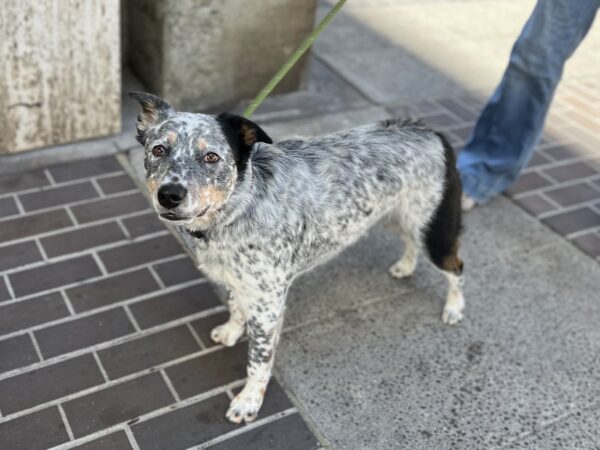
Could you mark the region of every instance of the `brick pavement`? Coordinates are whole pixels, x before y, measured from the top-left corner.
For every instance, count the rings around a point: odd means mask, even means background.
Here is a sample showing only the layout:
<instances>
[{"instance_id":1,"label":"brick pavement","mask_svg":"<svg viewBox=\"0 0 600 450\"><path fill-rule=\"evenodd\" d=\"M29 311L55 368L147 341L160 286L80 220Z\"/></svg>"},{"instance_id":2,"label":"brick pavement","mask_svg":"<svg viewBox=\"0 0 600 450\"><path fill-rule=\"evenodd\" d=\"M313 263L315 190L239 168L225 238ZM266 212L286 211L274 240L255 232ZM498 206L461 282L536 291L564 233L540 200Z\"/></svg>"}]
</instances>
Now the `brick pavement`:
<instances>
[{"instance_id":1,"label":"brick pavement","mask_svg":"<svg viewBox=\"0 0 600 450\"><path fill-rule=\"evenodd\" d=\"M144 197L113 156L41 169L22 174L0 177L0 448L36 450L50 447L88 449L182 449L194 447L222 449L245 448L317 448L321 446L278 382L274 379L257 423L241 427L227 422L224 416L229 401L243 384L245 375L245 344L229 349L213 343L208 336L212 327L226 320L225 308L210 285L204 280L173 236L159 223Z\"/></svg>"}]
</instances>

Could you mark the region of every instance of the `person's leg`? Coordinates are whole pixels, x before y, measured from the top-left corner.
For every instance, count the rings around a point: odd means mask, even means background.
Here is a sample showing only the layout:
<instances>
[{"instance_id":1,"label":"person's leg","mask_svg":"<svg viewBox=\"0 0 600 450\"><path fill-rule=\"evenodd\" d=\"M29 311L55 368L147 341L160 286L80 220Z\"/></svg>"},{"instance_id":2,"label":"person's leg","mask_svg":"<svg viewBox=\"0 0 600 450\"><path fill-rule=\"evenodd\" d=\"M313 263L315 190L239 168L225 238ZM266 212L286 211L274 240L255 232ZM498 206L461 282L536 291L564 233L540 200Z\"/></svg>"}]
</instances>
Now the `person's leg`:
<instances>
[{"instance_id":1,"label":"person's leg","mask_svg":"<svg viewBox=\"0 0 600 450\"><path fill-rule=\"evenodd\" d=\"M523 167L527 164L540 137L547 112L563 70L564 64L584 38L594 19L597 10L600 6L600 0L539 0L533 12L513 47L508 66L501 81L479 117L472 136L459 156L457 165L461 174L465 194L478 203L483 203L503 191L515 181Z\"/></svg>"}]
</instances>

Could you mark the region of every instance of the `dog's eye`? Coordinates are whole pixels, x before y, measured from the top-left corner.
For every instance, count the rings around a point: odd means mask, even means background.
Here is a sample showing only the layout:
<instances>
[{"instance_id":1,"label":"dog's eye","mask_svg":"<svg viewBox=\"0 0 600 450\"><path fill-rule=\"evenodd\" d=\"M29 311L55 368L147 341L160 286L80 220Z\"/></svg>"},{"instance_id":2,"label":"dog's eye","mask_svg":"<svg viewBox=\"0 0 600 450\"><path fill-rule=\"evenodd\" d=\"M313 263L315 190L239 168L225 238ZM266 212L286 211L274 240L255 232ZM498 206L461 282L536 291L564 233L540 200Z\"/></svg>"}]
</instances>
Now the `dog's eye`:
<instances>
[{"instance_id":1,"label":"dog's eye","mask_svg":"<svg viewBox=\"0 0 600 450\"><path fill-rule=\"evenodd\" d=\"M166 148L161 145L157 145L152 148L152 153L154 157L162 157L166 155Z\"/></svg>"},{"instance_id":2,"label":"dog's eye","mask_svg":"<svg viewBox=\"0 0 600 450\"><path fill-rule=\"evenodd\" d=\"M204 157L204 161L207 163L217 163L215 162L219 161L219 157L217 154L210 152L211 153L207 153Z\"/></svg>"}]
</instances>

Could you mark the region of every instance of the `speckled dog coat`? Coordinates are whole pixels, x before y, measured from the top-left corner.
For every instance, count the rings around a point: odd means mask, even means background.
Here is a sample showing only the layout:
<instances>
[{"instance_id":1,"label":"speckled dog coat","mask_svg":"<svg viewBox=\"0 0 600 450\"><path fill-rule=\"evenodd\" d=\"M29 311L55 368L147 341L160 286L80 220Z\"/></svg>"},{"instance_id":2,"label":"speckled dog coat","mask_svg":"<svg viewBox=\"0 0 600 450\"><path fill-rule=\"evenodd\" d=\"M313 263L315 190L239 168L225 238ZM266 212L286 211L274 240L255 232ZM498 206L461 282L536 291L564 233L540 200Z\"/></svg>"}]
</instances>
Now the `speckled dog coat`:
<instances>
[{"instance_id":1,"label":"speckled dog coat","mask_svg":"<svg viewBox=\"0 0 600 450\"><path fill-rule=\"evenodd\" d=\"M227 289L230 319L212 331L211 339L230 347L247 331L249 350L246 386L232 401L226 415L232 422L253 421L259 411L271 373L275 350L282 326L288 288L298 275L326 261L357 240L374 224L387 214L397 220L405 246L403 257L389 269L392 276L399 278L409 276L415 269L419 250L423 249L448 279L449 289L442 316L444 323L453 324L461 319L464 306L461 284L462 263L457 254L461 222L460 201L461 189L453 152L444 138L418 122L390 120L315 138L287 140L274 144L267 134L252 121L228 113L217 116L176 112L164 101L150 94L132 93L142 106L137 128L139 141L146 147L147 185L159 216L177 227L188 245L194 249L199 267L209 278Z\"/></svg>"}]
</instances>

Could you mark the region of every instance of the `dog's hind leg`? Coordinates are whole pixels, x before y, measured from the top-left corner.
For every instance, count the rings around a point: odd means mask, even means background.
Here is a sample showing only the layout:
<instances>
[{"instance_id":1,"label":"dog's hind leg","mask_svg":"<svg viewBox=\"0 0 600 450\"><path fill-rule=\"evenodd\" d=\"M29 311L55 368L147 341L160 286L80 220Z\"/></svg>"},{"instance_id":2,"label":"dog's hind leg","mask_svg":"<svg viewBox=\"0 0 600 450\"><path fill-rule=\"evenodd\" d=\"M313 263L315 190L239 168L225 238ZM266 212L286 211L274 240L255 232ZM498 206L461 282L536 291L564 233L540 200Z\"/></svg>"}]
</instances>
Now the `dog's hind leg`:
<instances>
[{"instance_id":1,"label":"dog's hind leg","mask_svg":"<svg viewBox=\"0 0 600 450\"><path fill-rule=\"evenodd\" d=\"M229 347L233 346L244 333L245 325L245 318L242 310L234 294L230 291L228 302L230 316L227 322L214 328L211 332L210 336L213 341Z\"/></svg>"},{"instance_id":2,"label":"dog's hind leg","mask_svg":"<svg viewBox=\"0 0 600 450\"><path fill-rule=\"evenodd\" d=\"M400 260L399 260L389 268L389 272L392 277L400 279L412 275L417 266L419 250L419 247L415 239L408 234L402 233L401 237L405 245L404 253Z\"/></svg>"}]
</instances>

